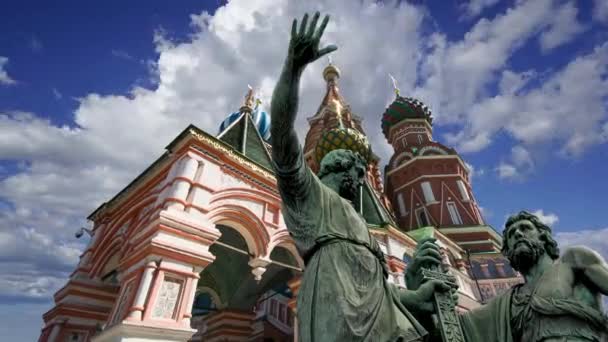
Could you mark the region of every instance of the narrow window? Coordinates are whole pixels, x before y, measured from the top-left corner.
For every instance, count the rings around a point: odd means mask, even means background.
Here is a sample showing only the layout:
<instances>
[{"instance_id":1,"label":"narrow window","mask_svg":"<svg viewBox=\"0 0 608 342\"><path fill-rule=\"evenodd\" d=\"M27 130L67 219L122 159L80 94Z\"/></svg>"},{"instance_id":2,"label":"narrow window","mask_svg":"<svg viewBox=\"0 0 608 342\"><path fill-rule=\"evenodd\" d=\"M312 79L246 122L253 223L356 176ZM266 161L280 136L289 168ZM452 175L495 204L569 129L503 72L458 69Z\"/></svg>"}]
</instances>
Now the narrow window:
<instances>
[{"instance_id":1,"label":"narrow window","mask_svg":"<svg viewBox=\"0 0 608 342\"><path fill-rule=\"evenodd\" d=\"M426 212L427 211L423 208L420 208L416 210L416 217L418 222L418 226L420 227L424 227L429 226L428 218Z\"/></svg>"},{"instance_id":2,"label":"narrow window","mask_svg":"<svg viewBox=\"0 0 608 342\"><path fill-rule=\"evenodd\" d=\"M461 195L462 200L467 201L471 200L470 199L468 192L465 185L463 181L459 179L458 181L457 179L457 185Z\"/></svg>"},{"instance_id":3,"label":"narrow window","mask_svg":"<svg viewBox=\"0 0 608 342\"><path fill-rule=\"evenodd\" d=\"M424 194L425 200L427 204L435 202L435 200L434 196L430 182L422 182L421 185L422 189Z\"/></svg>"},{"instance_id":4,"label":"narrow window","mask_svg":"<svg viewBox=\"0 0 608 342\"><path fill-rule=\"evenodd\" d=\"M423 143L423 139L421 134L419 134L417 135L418 141L418 143L421 144Z\"/></svg>"},{"instance_id":5,"label":"narrow window","mask_svg":"<svg viewBox=\"0 0 608 342\"><path fill-rule=\"evenodd\" d=\"M447 205L449 213L451 217L452 223L456 225L461 225L462 223L462 221L456 206L454 202L447 202Z\"/></svg>"},{"instance_id":6,"label":"narrow window","mask_svg":"<svg viewBox=\"0 0 608 342\"><path fill-rule=\"evenodd\" d=\"M408 213L406 209L403 197L403 193L399 193L397 199L400 215L402 217L406 216Z\"/></svg>"}]
</instances>

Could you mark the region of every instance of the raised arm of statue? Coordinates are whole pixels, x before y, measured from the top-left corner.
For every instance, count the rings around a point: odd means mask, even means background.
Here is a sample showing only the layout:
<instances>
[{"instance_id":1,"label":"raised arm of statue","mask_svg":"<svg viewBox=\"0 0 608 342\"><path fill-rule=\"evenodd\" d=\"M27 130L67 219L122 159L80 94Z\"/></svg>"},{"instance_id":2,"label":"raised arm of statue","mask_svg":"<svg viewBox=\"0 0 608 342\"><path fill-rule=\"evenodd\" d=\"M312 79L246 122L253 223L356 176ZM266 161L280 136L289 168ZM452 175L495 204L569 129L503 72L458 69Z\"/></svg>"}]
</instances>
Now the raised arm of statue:
<instances>
[{"instance_id":1,"label":"raised arm of statue","mask_svg":"<svg viewBox=\"0 0 608 342\"><path fill-rule=\"evenodd\" d=\"M604 295L608 295L608 266L599 254L592 250L581 246L576 246L567 249L562 256L562 261L571 265L576 270L580 271L584 277L598 289L598 291Z\"/></svg>"},{"instance_id":2,"label":"raised arm of statue","mask_svg":"<svg viewBox=\"0 0 608 342\"><path fill-rule=\"evenodd\" d=\"M308 14L304 15L298 30L297 20L293 21L289 46L288 54L277 84L273 93L271 105L271 136L273 161L280 170L292 170L300 165L301 151L294 127L298 106L298 97L300 77L306 66L321 57L337 49L333 44L319 50L319 45L321 37L329 20L329 15L324 18L317 31L316 27L320 15L317 11L308 27Z\"/></svg>"}]
</instances>

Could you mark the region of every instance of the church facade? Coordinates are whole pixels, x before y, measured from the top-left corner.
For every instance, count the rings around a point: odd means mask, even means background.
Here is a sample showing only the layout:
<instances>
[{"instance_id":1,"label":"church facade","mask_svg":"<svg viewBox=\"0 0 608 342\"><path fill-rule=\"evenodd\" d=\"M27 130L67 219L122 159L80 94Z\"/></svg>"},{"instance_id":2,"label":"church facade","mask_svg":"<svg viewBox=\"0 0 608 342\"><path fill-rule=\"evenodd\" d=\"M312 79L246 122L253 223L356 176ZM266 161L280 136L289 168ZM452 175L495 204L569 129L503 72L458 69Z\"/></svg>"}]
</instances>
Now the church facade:
<instances>
[{"instance_id":1,"label":"church facade","mask_svg":"<svg viewBox=\"0 0 608 342\"><path fill-rule=\"evenodd\" d=\"M220 133L214 136L190 125L166 147L165 153L113 198L104 203L87 218L93 223L89 243L73 273L54 297L55 306L43 315L44 324L38 341L295 341L297 334L295 308L300 278L304 265L285 226L270 157L270 118L250 89L242 106L220 124ZM358 116L354 114L339 90L340 70L331 63L322 73L328 89L316 114L309 118L310 127L303 147L307 163L316 172L323 156L332 149L347 148L365 155L368 162L367 176L356 205L383 250L390 269L389 281L405 287L404 273L412 256L418 239L434 236L443 250L445 268L456 277L459 287L458 310L465 311L476 307L522 280L500 254L501 238L484 220L474 196L466 164L455 150L433 140L431 111L419 101L398 95L382 115L382 128L387 140L395 150L382 175L380 161L372 152Z\"/></svg>"}]
</instances>

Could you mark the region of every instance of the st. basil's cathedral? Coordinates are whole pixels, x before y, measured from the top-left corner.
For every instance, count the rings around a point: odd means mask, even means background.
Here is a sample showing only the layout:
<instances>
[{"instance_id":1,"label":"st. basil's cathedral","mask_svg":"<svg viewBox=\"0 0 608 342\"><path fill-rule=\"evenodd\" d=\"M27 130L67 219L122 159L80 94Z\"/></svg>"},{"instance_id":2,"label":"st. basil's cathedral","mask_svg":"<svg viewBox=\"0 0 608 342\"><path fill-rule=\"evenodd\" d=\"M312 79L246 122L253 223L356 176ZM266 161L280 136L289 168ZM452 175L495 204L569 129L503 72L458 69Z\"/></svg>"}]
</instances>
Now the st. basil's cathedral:
<instances>
[{"instance_id":1,"label":"st. basil's cathedral","mask_svg":"<svg viewBox=\"0 0 608 342\"><path fill-rule=\"evenodd\" d=\"M220 123L219 134L213 135L190 125L167 146L165 153L121 191L87 217L93 224L88 245L67 282L54 296L55 306L43 315L44 324L39 341L275 341L297 341L295 308L300 279L304 265L286 228L281 212L281 202L271 165L270 117L250 88L242 106ZM322 72L328 88L316 113L308 119L310 128L306 135L303 148L307 164L317 173L322 157L333 149L344 148L359 152L368 162L366 180L354 204L383 250L390 269L389 281L405 288L404 274L419 238L433 236L442 248L446 270L456 277L459 287L458 310L465 311L476 307L522 280L501 255L501 236L485 222L471 187L469 169L455 150L433 139L433 114L421 101L398 94L381 116L382 132L395 151L382 171L379 158L373 153L359 117L354 113L339 90L340 70L331 63Z\"/></svg>"}]
</instances>

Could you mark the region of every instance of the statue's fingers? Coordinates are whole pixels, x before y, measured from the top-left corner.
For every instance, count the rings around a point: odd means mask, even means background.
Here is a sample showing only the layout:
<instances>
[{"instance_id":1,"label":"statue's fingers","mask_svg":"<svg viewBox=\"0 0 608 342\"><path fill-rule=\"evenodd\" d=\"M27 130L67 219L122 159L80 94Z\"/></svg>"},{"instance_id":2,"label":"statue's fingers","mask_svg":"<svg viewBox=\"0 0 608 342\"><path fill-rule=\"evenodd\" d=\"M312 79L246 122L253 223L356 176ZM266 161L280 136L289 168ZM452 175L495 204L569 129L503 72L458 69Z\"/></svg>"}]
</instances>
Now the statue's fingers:
<instances>
[{"instance_id":1,"label":"statue's fingers","mask_svg":"<svg viewBox=\"0 0 608 342\"><path fill-rule=\"evenodd\" d=\"M306 30L307 23L308 19L308 14L306 13L303 18L301 24L299 32L299 35L302 36L305 34Z\"/></svg>"},{"instance_id":2,"label":"statue's fingers","mask_svg":"<svg viewBox=\"0 0 608 342\"><path fill-rule=\"evenodd\" d=\"M328 15L326 15L323 20L316 34L315 38L320 40L328 23L330 16Z\"/></svg>"},{"instance_id":3,"label":"statue's fingers","mask_svg":"<svg viewBox=\"0 0 608 342\"><path fill-rule=\"evenodd\" d=\"M316 58L319 58L323 56L336 50L337 50L337 46L333 45L328 45L328 46L324 48L319 50L318 53L318 57Z\"/></svg>"},{"instance_id":4,"label":"statue's fingers","mask_svg":"<svg viewBox=\"0 0 608 342\"><path fill-rule=\"evenodd\" d=\"M310 24L307 32L307 36L312 37L316 28L317 22L319 18L320 14L318 11L314 14L314 15L312 20Z\"/></svg>"},{"instance_id":5,"label":"statue's fingers","mask_svg":"<svg viewBox=\"0 0 608 342\"><path fill-rule=\"evenodd\" d=\"M429 248L440 250L440 247L434 242L437 240L425 239L418 243L417 247L416 248L417 251L424 249Z\"/></svg>"},{"instance_id":6,"label":"statue's fingers","mask_svg":"<svg viewBox=\"0 0 608 342\"><path fill-rule=\"evenodd\" d=\"M416 258L418 264L421 264L428 263L432 265L436 265L441 262L438 262L437 258L429 256L420 256Z\"/></svg>"},{"instance_id":7,"label":"statue's fingers","mask_svg":"<svg viewBox=\"0 0 608 342\"><path fill-rule=\"evenodd\" d=\"M451 286L446 282L438 280L433 280L434 284L433 284L436 291L446 292L451 290Z\"/></svg>"},{"instance_id":8,"label":"statue's fingers","mask_svg":"<svg viewBox=\"0 0 608 342\"><path fill-rule=\"evenodd\" d=\"M414 252L414 258L421 253L425 251L430 250L434 251L440 254L441 256L441 249L436 245L430 242L428 242L426 243Z\"/></svg>"},{"instance_id":9,"label":"statue's fingers","mask_svg":"<svg viewBox=\"0 0 608 342\"><path fill-rule=\"evenodd\" d=\"M297 32L297 19L294 19L292 23L291 36L292 38L296 36Z\"/></svg>"},{"instance_id":10,"label":"statue's fingers","mask_svg":"<svg viewBox=\"0 0 608 342\"><path fill-rule=\"evenodd\" d=\"M440 252L440 251L433 249L429 248L418 251L415 256L415 257L424 256L429 256L429 255L434 257L439 261L443 260L442 259L442 256Z\"/></svg>"},{"instance_id":11,"label":"statue's fingers","mask_svg":"<svg viewBox=\"0 0 608 342\"><path fill-rule=\"evenodd\" d=\"M434 242L437 240L433 237L428 237L419 241L417 245L417 248L419 248L424 244L427 242Z\"/></svg>"}]
</instances>

